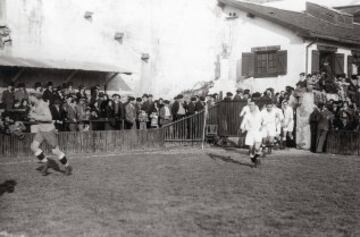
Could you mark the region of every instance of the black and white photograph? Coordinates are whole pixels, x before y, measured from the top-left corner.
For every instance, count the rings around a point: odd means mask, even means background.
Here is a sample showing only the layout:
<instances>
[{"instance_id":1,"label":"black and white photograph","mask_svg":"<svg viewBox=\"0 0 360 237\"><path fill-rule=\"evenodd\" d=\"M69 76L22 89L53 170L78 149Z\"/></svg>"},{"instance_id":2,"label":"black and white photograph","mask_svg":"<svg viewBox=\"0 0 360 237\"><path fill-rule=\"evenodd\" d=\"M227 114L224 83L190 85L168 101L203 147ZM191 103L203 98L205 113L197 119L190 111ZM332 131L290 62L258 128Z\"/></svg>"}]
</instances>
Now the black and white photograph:
<instances>
[{"instance_id":1,"label":"black and white photograph","mask_svg":"<svg viewBox=\"0 0 360 237\"><path fill-rule=\"evenodd\" d=\"M0 0L0 237L272 237L360 237L360 0Z\"/></svg>"}]
</instances>

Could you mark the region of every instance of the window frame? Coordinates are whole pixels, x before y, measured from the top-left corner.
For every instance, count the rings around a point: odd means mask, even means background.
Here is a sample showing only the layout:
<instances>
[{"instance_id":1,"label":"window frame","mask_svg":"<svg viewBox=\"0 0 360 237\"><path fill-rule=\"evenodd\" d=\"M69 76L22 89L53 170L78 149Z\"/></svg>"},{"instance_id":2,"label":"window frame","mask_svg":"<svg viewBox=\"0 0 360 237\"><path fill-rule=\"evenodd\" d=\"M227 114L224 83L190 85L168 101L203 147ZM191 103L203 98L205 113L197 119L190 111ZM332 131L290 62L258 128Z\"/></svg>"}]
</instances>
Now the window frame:
<instances>
[{"instance_id":1,"label":"window frame","mask_svg":"<svg viewBox=\"0 0 360 237\"><path fill-rule=\"evenodd\" d=\"M254 78L259 78L276 77L280 75L278 71L277 52L276 50L269 50L265 51L258 51L254 52L255 54L254 61L255 59L254 66ZM260 59L260 61L265 61L266 65L264 68L267 70L259 72L258 69L259 62L259 57L264 56L262 55L266 55L266 59ZM270 62L269 57L270 56L274 57L271 60ZM271 62L273 65L274 66L270 67L269 66Z\"/></svg>"}]
</instances>

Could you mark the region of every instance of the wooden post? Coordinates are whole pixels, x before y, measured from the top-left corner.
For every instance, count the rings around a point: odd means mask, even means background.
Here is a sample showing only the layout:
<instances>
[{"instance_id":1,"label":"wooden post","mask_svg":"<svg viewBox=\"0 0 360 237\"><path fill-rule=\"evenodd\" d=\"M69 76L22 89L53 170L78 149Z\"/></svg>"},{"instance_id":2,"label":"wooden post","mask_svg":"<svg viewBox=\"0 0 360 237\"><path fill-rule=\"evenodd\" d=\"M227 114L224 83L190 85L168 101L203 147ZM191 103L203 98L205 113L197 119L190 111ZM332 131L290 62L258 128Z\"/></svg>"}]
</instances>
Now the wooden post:
<instances>
[{"instance_id":1,"label":"wooden post","mask_svg":"<svg viewBox=\"0 0 360 237\"><path fill-rule=\"evenodd\" d=\"M201 146L203 151L204 149L204 144L206 133L206 125L208 110L208 106L206 103L205 107L205 111L203 112L204 116L203 114L204 118L203 123L202 140L202 144Z\"/></svg>"}]
</instances>

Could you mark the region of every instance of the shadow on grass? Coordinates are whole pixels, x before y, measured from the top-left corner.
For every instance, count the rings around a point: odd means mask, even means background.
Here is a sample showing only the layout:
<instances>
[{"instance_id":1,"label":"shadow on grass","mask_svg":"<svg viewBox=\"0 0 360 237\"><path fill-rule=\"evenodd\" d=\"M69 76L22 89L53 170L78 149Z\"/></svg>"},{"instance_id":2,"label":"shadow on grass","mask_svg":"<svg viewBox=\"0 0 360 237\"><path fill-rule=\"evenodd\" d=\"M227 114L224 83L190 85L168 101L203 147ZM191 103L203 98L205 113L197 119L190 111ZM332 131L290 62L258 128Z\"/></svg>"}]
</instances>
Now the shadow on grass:
<instances>
[{"instance_id":1,"label":"shadow on grass","mask_svg":"<svg viewBox=\"0 0 360 237\"><path fill-rule=\"evenodd\" d=\"M14 180L6 180L4 183L0 184L0 196L1 196L5 193L13 193L15 189L15 187L17 184L18 183Z\"/></svg>"},{"instance_id":2,"label":"shadow on grass","mask_svg":"<svg viewBox=\"0 0 360 237\"><path fill-rule=\"evenodd\" d=\"M220 160L227 163L238 164L236 165L244 166L252 168L254 168L253 164L243 162L232 159L230 156L224 156L216 154L211 153L207 153L207 154L212 160L217 161L215 160Z\"/></svg>"},{"instance_id":3,"label":"shadow on grass","mask_svg":"<svg viewBox=\"0 0 360 237\"><path fill-rule=\"evenodd\" d=\"M49 169L51 169L55 171L60 173L64 173L63 169L62 171L58 163L53 159L48 158ZM41 171L42 167L43 166L41 166L36 169L36 170Z\"/></svg>"}]
</instances>

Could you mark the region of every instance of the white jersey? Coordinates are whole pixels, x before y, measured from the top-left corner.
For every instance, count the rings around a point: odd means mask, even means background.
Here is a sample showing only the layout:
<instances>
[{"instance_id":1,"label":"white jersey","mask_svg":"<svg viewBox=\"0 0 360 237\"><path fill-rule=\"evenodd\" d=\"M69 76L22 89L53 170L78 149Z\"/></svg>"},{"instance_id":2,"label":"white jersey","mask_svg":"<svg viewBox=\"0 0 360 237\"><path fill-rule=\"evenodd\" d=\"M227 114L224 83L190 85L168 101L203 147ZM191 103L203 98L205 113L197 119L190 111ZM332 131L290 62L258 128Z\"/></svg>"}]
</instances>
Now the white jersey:
<instances>
[{"instance_id":1,"label":"white jersey","mask_svg":"<svg viewBox=\"0 0 360 237\"><path fill-rule=\"evenodd\" d=\"M248 105L246 105L246 107L245 105L241 111L239 116L242 117L243 117L247 114L250 113L250 109Z\"/></svg>"},{"instance_id":2,"label":"white jersey","mask_svg":"<svg viewBox=\"0 0 360 237\"><path fill-rule=\"evenodd\" d=\"M274 137L278 134L277 130L277 126L278 116L276 110L277 109L272 109L270 112L265 109L261 112L261 116L263 121L263 137L265 138L270 137Z\"/></svg>"},{"instance_id":3,"label":"white jersey","mask_svg":"<svg viewBox=\"0 0 360 237\"><path fill-rule=\"evenodd\" d=\"M251 146L255 145L257 143L261 143L262 139L262 133L261 128L262 130L262 124L263 120L262 119L261 113L257 108L257 111L253 112L253 113L249 111L245 116L241 125L241 129L247 131L245 142L246 145Z\"/></svg>"},{"instance_id":4,"label":"white jersey","mask_svg":"<svg viewBox=\"0 0 360 237\"><path fill-rule=\"evenodd\" d=\"M260 131L262 126L262 119L261 112L257 111L252 113L249 111L250 112L246 113L242 122L241 127L242 130L251 131Z\"/></svg>"},{"instance_id":5,"label":"white jersey","mask_svg":"<svg viewBox=\"0 0 360 237\"><path fill-rule=\"evenodd\" d=\"M277 113L275 109L273 109L269 112L268 113L267 109L263 109L265 110L261 111L261 114L263 121L264 126L276 126L277 118Z\"/></svg>"},{"instance_id":6,"label":"white jersey","mask_svg":"<svg viewBox=\"0 0 360 237\"><path fill-rule=\"evenodd\" d=\"M33 107L30 113L30 117L36 121L37 122L39 122L39 124L31 126L31 132L35 133L40 132L47 132L51 131L55 129L55 127L52 121L52 116L49 108L49 104L44 101L40 101L38 104ZM47 122L45 123L40 123L42 122Z\"/></svg>"},{"instance_id":7,"label":"white jersey","mask_svg":"<svg viewBox=\"0 0 360 237\"><path fill-rule=\"evenodd\" d=\"M288 106L288 107L284 109L284 130L288 132L292 132L294 128L294 112L292 107L290 106Z\"/></svg>"}]
</instances>

